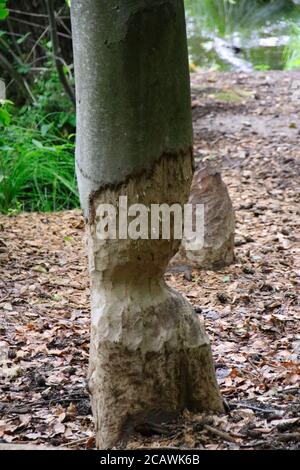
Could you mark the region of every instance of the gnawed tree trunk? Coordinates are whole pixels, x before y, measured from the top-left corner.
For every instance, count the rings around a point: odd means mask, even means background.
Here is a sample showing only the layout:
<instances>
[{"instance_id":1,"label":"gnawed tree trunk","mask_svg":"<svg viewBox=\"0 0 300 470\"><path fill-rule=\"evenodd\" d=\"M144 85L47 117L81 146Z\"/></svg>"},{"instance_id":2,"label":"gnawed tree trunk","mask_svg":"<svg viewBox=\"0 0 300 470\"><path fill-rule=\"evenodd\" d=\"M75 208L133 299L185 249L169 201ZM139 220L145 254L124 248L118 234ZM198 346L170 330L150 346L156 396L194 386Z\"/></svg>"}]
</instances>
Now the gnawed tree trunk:
<instances>
[{"instance_id":1,"label":"gnawed tree trunk","mask_svg":"<svg viewBox=\"0 0 300 470\"><path fill-rule=\"evenodd\" d=\"M78 122L76 161L81 202L87 219L92 306L92 314L89 385L96 428L96 439L98 448L108 448L120 444L134 428L136 424L157 419L165 420L184 409L223 411L223 407L216 381L209 341L189 303L164 283L163 276L167 264L178 248L179 240L164 240L98 239L97 228L100 221L99 210L102 203L110 203L117 207L120 195L128 197L128 204L141 203L149 207L154 203L185 203L188 198L192 174L192 135L188 65L183 2L179 0L72 0L72 20L74 44Z\"/></svg>"},{"instance_id":2,"label":"gnawed tree trunk","mask_svg":"<svg viewBox=\"0 0 300 470\"><path fill-rule=\"evenodd\" d=\"M194 174L189 201L193 206L193 212L195 213L196 204L204 204L204 227L203 246L197 250L189 250L189 244L183 240L178 252L173 258L170 263L171 269L178 265L191 267L200 269L215 270L234 263L234 251L235 217L233 207L227 187L222 179L220 161L206 161L200 162Z\"/></svg>"}]
</instances>

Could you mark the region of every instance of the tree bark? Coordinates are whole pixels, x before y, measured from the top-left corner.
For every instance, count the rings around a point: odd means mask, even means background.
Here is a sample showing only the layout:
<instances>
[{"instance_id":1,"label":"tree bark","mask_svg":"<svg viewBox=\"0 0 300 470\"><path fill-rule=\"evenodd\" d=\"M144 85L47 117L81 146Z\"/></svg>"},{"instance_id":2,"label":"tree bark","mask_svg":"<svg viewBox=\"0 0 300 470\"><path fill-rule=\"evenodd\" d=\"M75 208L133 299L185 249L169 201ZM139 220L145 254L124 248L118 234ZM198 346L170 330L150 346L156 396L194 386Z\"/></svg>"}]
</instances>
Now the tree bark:
<instances>
[{"instance_id":1,"label":"tree bark","mask_svg":"<svg viewBox=\"0 0 300 470\"><path fill-rule=\"evenodd\" d=\"M194 174L190 195L189 202L193 207L194 214L198 203L204 205L204 224L203 243L202 247L196 250L189 249L189 245L184 238L178 252L170 262L170 266L172 270L176 270L176 266L185 266L199 269L212 270L218 270L233 263L235 258L234 251L235 216L230 196L227 187L222 179L221 172L221 165L219 161L207 161L200 162Z\"/></svg>"},{"instance_id":2,"label":"tree bark","mask_svg":"<svg viewBox=\"0 0 300 470\"><path fill-rule=\"evenodd\" d=\"M110 203L118 207L119 196L128 196L128 206L135 203L150 205L155 203L184 204L188 199L193 167L191 109L183 0L72 0L72 24L74 41L77 111L77 138L76 163L81 202L87 221L92 313L89 385L96 428L96 440L98 448L110 448L124 443L135 426L149 420L167 420L184 409L222 411L223 407L215 377L209 341L196 315L187 301L165 284L163 275L169 261L178 249L180 240L99 239L97 229L99 222L99 208L102 203Z\"/></svg>"}]
</instances>

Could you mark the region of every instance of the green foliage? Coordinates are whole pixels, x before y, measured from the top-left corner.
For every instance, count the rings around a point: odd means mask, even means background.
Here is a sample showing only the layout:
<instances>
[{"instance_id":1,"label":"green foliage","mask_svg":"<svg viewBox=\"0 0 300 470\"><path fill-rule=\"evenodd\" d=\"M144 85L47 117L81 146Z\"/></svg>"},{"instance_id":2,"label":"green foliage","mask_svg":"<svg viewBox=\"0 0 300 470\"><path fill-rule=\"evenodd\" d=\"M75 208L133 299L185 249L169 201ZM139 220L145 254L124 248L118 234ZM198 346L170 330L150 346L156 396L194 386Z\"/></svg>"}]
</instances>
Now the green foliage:
<instances>
[{"instance_id":1,"label":"green foliage","mask_svg":"<svg viewBox=\"0 0 300 470\"><path fill-rule=\"evenodd\" d=\"M235 31L241 31L258 27L268 20L272 20L275 15L292 6L293 2L286 0L206 0L186 0L186 8L191 11L192 15L199 19L199 26L205 28L206 30L223 37Z\"/></svg>"},{"instance_id":2,"label":"green foliage","mask_svg":"<svg viewBox=\"0 0 300 470\"><path fill-rule=\"evenodd\" d=\"M11 121L11 115L8 109L8 107L11 103L10 101L6 100L0 100L0 130L9 125Z\"/></svg>"},{"instance_id":3,"label":"green foliage","mask_svg":"<svg viewBox=\"0 0 300 470\"><path fill-rule=\"evenodd\" d=\"M300 28L299 26L293 25L291 33L291 39L284 52L285 70L291 70L300 69Z\"/></svg>"},{"instance_id":4,"label":"green foliage","mask_svg":"<svg viewBox=\"0 0 300 470\"><path fill-rule=\"evenodd\" d=\"M13 216L23 210L28 211L56 211L79 207L75 173L74 153L75 113L63 90L50 58L44 66L45 73L37 75L32 86L33 104L24 106L17 110L10 101L0 101L0 212ZM30 65L23 64L20 57L15 63L16 71L25 76L31 69ZM6 0L0 0L0 20L5 19L9 13L6 7ZM4 30L0 35L4 50L11 51L9 41L7 44ZM30 33L27 33L16 40L19 45L23 43ZM46 51L50 48L45 43L44 47Z\"/></svg>"},{"instance_id":5,"label":"green foliage","mask_svg":"<svg viewBox=\"0 0 300 470\"><path fill-rule=\"evenodd\" d=\"M21 127L20 125L12 124L0 139L0 150L1 154L0 169L0 211L6 213L17 208L27 211L56 211L78 207L78 201L75 177L73 149L74 145L63 140L59 141L58 137L49 133L41 139L41 133L35 129Z\"/></svg>"},{"instance_id":6,"label":"green foliage","mask_svg":"<svg viewBox=\"0 0 300 470\"><path fill-rule=\"evenodd\" d=\"M0 3L0 20L3 20L8 16L9 12L7 8L6 7L6 0L1 0Z\"/></svg>"},{"instance_id":7,"label":"green foliage","mask_svg":"<svg viewBox=\"0 0 300 470\"><path fill-rule=\"evenodd\" d=\"M56 80L52 75L46 80L41 80L36 83L35 94L37 100L34 105L24 107L19 110L14 110L11 104L7 103L4 109L8 114L10 119L4 119L0 139L0 212L14 214L22 210L29 211L57 211L79 207L75 175L74 152L74 142L73 142L75 118L68 101Z\"/></svg>"},{"instance_id":8,"label":"green foliage","mask_svg":"<svg viewBox=\"0 0 300 470\"><path fill-rule=\"evenodd\" d=\"M266 64L258 64L260 65L256 65L255 68L254 66L255 70L262 71L266 71L270 70L270 66Z\"/></svg>"},{"instance_id":9,"label":"green foliage","mask_svg":"<svg viewBox=\"0 0 300 470\"><path fill-rule=\"evenodd\" d=\"M71 132L74 133L76 122L74 110L65 94L63 90L55 69L49 65L49 70L36 81L33 93L35 97L35 102L33 106L21 109L21 114L23 110L27 111L32 110L31 119L37 124L41 125L43 124L52 126L52 129L56 129L61 132L66 136Z\"/></svg>"}]
</instances>

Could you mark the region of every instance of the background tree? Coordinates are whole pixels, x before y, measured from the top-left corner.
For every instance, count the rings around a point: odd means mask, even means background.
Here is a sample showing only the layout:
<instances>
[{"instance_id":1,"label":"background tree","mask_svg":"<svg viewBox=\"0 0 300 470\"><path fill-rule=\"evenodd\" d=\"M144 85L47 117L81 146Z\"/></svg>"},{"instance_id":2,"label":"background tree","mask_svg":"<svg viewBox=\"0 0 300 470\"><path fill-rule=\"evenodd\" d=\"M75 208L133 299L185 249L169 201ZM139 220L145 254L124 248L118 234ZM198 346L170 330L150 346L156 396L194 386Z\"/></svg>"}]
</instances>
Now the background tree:
<instances>
[{"instance_id":1,"label":"background tree","mask_svg":"<svg viewBox=\"0 0 300 470\"><path fill-rule=\"evenodd\" d=\"M215 377L209 341L189 303L166 285L163 276L167 264L178 248L179 240L101 240L97 239L98 208L101 203L110 203L117 207L120 194L128 196L128 204L143 203L149 207L151 203L185 203L188 198L193 166L191 110L184 9L182 0L120 1L73 0L71 4L77 97L77 171L81 201L87 221L91 286L92 319L89 381L98 447L103 448L111 447L124 440L137 423L157 419L166 419L185 409L222 411L223 407Z\"/></svg>"}]
</instances>

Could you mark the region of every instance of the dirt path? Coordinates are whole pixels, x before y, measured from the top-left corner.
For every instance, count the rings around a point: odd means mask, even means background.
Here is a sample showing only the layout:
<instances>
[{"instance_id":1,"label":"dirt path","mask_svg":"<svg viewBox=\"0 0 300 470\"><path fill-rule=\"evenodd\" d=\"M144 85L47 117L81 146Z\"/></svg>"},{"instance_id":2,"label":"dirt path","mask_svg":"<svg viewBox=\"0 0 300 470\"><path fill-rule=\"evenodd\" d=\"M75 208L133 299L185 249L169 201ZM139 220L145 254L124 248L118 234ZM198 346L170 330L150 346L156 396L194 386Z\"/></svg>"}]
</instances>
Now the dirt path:
<instances>
[{"instance_id":1,"label":"dirt path","mask_svg":"<svg viewBox=\"0 0 300 470\"><path fill-rule=\"evenodd\" d=\"M210 449L263 448L299 448L300 434L299 414L300 344L298 293L300 268L296 263L299 247L299 190L300 91L292 89L300 80L300 74L273 73L239 74L220 74L206 73L192 76L192 87L195 136L195 151L197 158L221 154L224 162L224 176L234 203L237 219L236 264L217 273L207 271L166 275L168 282L184 293L202 315L212 341L218 379L230 412L221 418L186 414L177 425L157 427L148 438L136 434L129 447L146 446L194 447ZM27 442L76 447L93 447L93 428L85 382L89 343L89 305L83 223L78 211L71 211L59 214L22 214L16 217L0 217L0 375L2 392L0 406L0 442Z\"/></svg>"}]
</instances>

